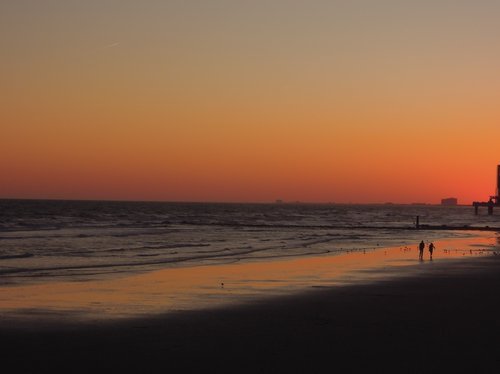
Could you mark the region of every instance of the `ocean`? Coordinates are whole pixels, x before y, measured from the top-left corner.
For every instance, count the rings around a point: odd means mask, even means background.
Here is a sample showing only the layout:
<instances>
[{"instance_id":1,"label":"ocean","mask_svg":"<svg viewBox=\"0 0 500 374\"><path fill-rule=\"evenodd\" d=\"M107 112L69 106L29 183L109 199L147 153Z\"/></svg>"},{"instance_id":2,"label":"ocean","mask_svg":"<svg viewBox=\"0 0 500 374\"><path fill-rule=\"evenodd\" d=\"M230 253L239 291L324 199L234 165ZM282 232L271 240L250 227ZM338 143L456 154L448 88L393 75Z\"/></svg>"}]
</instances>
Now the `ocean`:
<instances>
[{"instance_id":1,"label":"ocean","mask_svg":"<svg viewBox=\"0 0 500 374\"><path fill-rule=\"evenodd\" d=\"M327 254L332 255L355 251L375 250L380 247L413 245L423 239L433 240L474 235L465 231L439 230L415 230L415 218L419 215L421 224L480 227L500 227L499 213L489 216L484 212L476 217L471 206L386 205L287 204L183 203L155 202L13 200L0 200L0 285L44 283L56 280L83 281L166 268L259 261Z\"/></svg>"}]
</instances>

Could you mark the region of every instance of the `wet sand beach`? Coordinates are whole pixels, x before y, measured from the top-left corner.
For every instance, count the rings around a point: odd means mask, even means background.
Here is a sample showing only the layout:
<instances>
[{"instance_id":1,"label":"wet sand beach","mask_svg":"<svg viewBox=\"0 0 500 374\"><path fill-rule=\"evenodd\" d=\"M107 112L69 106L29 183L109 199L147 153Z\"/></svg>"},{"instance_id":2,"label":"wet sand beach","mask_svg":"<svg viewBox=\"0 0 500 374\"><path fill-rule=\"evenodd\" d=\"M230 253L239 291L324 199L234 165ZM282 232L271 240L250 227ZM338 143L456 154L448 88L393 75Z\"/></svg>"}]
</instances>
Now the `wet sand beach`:
<instances>
[{"instance_id":1,"label":"wet sand beach","mask_svg":"<svg viewBox=\"0 0 500 374\"><path fill-rule=\"evenodd\" d=\"M396 372L419 373L464 371L494 373L500 370L498 337L500 330L499 321L500 256L493 255L492 247L488 253L480 254L463 248L462 258L444 260L445 252L435 251L435 261L413 262L417 255L416 249L392 248L393 253L399 250L400 256L391 257L392 264L362 266L337 274L338 283L328 284L305 281L308 286L286 284L283 291L268 292L265 297L250 293L239 302L211 303L202 302L197 308L174 308L162 313L138 313L132 318L111 313L111 317L69 318L63 309L28 308L18 319L7 313L3 313L0 331L3 364L13 364L16 372L88 372L96 370L107 370L115 372L284 372ZM391 255L383 249L376 252L379 257ZM216 297L214 292L208 292L208 300ZM131 306L136 301L133 297L128 302ZM231 289L231 281L223 289ZM300 259L296 261L310 261L314 259Z\"/></svg>"}]
</instances>

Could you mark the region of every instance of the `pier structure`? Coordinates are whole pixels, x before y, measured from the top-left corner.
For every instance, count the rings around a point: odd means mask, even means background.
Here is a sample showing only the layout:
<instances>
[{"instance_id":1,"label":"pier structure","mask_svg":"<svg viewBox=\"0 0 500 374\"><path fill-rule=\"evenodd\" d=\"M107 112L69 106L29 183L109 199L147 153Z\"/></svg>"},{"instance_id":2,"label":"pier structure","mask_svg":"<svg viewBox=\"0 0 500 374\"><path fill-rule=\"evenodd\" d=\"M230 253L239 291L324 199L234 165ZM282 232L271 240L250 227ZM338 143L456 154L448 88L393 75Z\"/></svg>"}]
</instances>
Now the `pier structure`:
<instances>
[{"instance_id":1,"label":"pier structure","mask_svg":"<svg viewBox=\"0 0 500 374\"><path fill-rule=\"evenodd\" d=\"M488 214L491 215L493 214L494 207L496 207L500 208L500 165L498 165L497 168L497 182L496 195L492 195L487 202L482 202L474 201L472 205L474 206L476 216L478 213L479 207L487 207L488 209Z\"/></svg>"}]
</instances>

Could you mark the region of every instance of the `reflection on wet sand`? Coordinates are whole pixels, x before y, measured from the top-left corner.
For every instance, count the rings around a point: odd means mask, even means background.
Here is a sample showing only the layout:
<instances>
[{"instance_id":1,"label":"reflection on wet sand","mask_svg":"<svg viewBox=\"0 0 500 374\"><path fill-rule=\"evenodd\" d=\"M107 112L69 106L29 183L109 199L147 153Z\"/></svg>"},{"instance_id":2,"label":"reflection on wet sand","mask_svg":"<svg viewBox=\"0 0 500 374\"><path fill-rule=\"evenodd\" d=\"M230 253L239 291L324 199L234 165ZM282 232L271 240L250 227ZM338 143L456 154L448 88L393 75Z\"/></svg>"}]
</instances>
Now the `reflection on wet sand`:
<instances>
[{"instance_id":1,"label":"reflection on wet sand","mask_svg":"<svg viewBox=\"0 0 500 374\"><path fill-rule=\"evenodd\" d=\"M395 247L369 251L352 251L339 255L329 255L262 262L252 262L167 269L121 278L82 282L55 282L26 286L0 286L0 315L18 318L34 316L40 317L95 320L130 317L176 311L246 302L259 298L302 291L309 288L335 286L377 280L389 276L397 276L428 269L425 265L431 263L427 253L422 262L418 260L418 250L417 243L411 247ZM434 262L474 256L491 255L499 240L490 234L479 237L435 242Z\"/></svg>"}]
</instances>

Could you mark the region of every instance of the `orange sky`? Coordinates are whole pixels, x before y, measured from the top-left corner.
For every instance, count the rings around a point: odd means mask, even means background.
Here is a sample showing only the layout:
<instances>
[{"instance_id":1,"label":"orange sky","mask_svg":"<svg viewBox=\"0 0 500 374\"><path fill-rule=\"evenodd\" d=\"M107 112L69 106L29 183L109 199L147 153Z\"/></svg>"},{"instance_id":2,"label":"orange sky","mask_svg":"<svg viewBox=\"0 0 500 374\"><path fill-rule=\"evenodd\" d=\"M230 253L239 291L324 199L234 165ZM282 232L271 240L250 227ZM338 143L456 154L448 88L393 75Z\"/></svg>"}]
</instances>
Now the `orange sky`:
<instances>
[{"instance_id":1,"label":"orange sky","mask_svg":"<svg viewBox=\"0 0 500 374\"><path fill-rule=\"evenodd\" d=\"M488 1L427 1L417 2L387 1L277 1L93 1L80 2L24 0L0 3L0 103L0 197L217 201L272 201L276 199L322 202L439 202L442 197L456 196L462 204L485 199L495 191L496 166L500 161L498 142L500 134L500 63L500 4Z\"/></svg>"}]
</instances>

